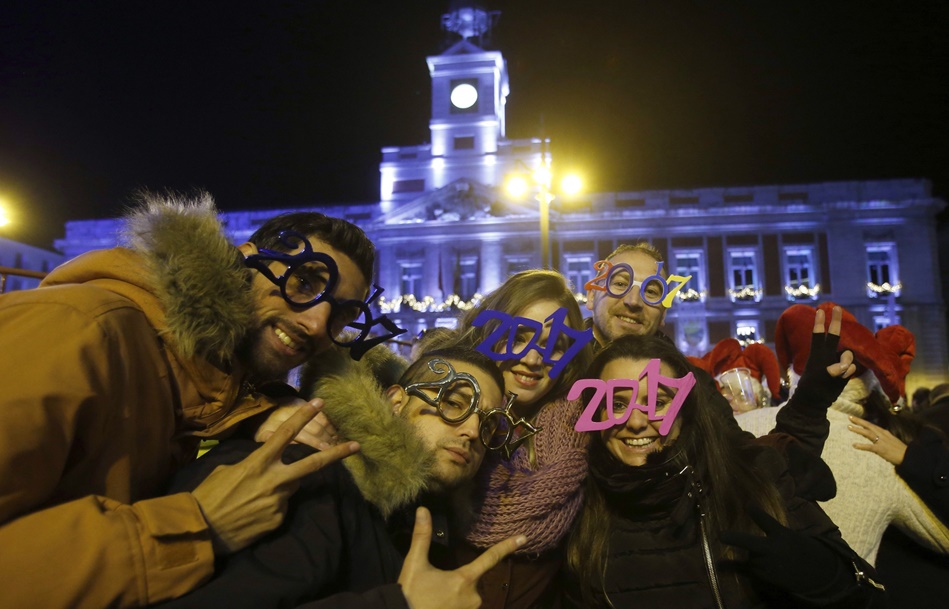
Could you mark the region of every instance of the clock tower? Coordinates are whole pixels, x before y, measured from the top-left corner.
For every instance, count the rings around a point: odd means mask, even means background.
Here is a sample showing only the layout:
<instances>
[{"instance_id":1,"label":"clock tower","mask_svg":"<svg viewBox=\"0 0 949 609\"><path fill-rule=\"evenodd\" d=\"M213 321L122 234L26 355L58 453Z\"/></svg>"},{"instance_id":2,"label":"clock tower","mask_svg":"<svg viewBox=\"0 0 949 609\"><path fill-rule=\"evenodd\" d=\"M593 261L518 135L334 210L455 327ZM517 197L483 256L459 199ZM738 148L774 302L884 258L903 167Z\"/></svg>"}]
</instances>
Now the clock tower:
<instances>
[{"instance_id":1,"label":"clock tower","mask_svg":"<svg viewBox=\"0 0 949 609\"><path fill-rule=\"evenodd\" d=\"M537 138L513 141L505 138L505 110L509 87L506 61L500 51L486 49L492 29L501 14L497 11L487 11L475 0L452 0L448 13L442 15L442 27L454 39L443 53L426 58L432 84L430 131L430 144L382 148L383 159L380 165L380 199L386 212L393 210L396 204L413 200L461 179L471 180L490 187L500 186L505 176L519 166L537 168L543 157L543 142Z\"/></svg>"},{"instance_id":2,"label":"clock tower","mask_svg":"<svg viewBox=\"0 0 949 609\"><path fill-rule=\"evenodd\" d=\"M440 55L428 57L427 62L432 82L432 117L430 121L432 154L450 159L497 153L499 140L504 139L506 98L509 92L506 62L500 51L487 51L481 47L500 13L486 11L473 2L455 1L442 19L443 29L458 35L460 39Z\"/></svg>"}]
</instances>

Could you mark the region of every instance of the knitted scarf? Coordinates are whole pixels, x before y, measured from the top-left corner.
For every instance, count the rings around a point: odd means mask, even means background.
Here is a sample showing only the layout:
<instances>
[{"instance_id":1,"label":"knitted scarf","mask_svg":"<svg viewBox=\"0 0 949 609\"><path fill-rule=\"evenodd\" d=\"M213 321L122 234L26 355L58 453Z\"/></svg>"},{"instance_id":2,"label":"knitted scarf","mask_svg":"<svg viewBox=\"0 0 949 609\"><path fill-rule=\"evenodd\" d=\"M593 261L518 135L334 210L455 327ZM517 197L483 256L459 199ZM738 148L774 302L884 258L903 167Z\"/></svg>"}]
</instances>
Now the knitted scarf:
<instances>
[{"instance_id":1,"label":"knitted scarf","mask_svg":"<svg viewBox=\"0 0 949 609\"><path fill-rule=\"evenodd\" d=\"M583 503L583 483L587 474L587 456L588 434L575 431L574 426L584 405L580 402L561 399L543 407L534 423L543 430L533 437L537 467L531 468L528 446L520 447L508 462L493 452L487 456L478 476L478 491L475 498L476 512L474 522L466 535L467 541L476 547L487 548L513 535L522 534L527 536L528 542L514 553L524 555L554 550L563 540Z\"/></svg>"},{"instance_id":2,"label":"knitted scarf","mask_svg":"<svg viewBox=\"0 0 949 609\"><path fill-rule=\"evenodd\" d=\"M688 521L695 505L692 492L695 488L695 479L691 468L682 466L684 458L666 454L655 462L636 467L629 466L617 460L597 438L589 448L590 476L603 491L605 498L613 511L625 518L636 520L670 517L675 524L680 527Z\"/></svg>"}]
</instances>

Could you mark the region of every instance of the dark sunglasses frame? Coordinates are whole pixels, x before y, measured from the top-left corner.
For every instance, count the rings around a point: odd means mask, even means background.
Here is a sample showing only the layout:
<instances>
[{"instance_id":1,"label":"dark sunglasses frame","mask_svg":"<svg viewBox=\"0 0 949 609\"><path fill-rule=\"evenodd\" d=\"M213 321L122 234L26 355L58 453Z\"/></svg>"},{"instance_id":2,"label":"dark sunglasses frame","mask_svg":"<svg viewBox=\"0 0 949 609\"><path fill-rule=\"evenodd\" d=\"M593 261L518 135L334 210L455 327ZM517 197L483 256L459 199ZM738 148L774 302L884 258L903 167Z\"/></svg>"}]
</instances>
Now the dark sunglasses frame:
<instances>
[{"instance_id":1,"label":"dark sunglasses frame","mask_svg":"<svg viewBox=\"0 0 949 609\"><path fill-rule=\"evenodd\" d=\"M262 248L256 254L245 257L244 266L255 269L280 289L282 298L294 308L307 309L324 302L331 305L331 320L345 307L355 307L359 312L355 319L345 326L355 331L357 335L345 334L341 340L334 337L327 326L327 333L334 344L349 348L352 359L358 360L371 348L406 332L385 316L373 317L370 306L385 290L373 284L373 290L366 300L350 299L339 300L332 296L339 281L339 269L334 259L328 254L313 251L312 246L306 237L296 231L288 230L280 233L279 240L286 247L291 250L302 244L303 250L295 254ZM287 293L287 282L296 269L310 262L319 262L326 266L329 276L325 288L314 299L302 303L293 301ZM268 265L274 261L287 265L286 270L279 276L275 275ZM380 324L387 332L372 338L368 338L372 328ZM366 321L360 322L363 317Z\"/></svg>"}]
</instances>

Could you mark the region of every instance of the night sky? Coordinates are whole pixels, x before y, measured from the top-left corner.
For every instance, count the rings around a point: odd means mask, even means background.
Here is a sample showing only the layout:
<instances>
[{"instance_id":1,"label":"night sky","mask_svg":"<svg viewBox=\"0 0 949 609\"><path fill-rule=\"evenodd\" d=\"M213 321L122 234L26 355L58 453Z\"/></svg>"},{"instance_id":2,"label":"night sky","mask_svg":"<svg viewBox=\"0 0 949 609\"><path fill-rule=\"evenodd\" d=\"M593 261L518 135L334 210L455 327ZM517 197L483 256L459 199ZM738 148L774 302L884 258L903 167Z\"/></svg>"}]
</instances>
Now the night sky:
<instances>
[{"instance_id":1,"label":"night sky","mask_svg":"<svg viewBox=\"0 0 949 609\"><path fill-rule=\"evenodd\" d=\"M427 143L431 85L424 57L444 50L447 35L439 26L449 0L360 2L207 0L184 2L18 0L0 9L0 198L13 208L18 223L2 234L48 248L69 219L115 217L136 188L209 189L223 210L377 201L380 147ZM939 197L949 196L949 2L755 0L710 2L667 0L581 1L495 0L486 5L502 12L489 47L503 51L509 66L508 138L550 136L556 167L581 169L594 191L914 177L930 178Z\"/></svg>"}]
</instances>

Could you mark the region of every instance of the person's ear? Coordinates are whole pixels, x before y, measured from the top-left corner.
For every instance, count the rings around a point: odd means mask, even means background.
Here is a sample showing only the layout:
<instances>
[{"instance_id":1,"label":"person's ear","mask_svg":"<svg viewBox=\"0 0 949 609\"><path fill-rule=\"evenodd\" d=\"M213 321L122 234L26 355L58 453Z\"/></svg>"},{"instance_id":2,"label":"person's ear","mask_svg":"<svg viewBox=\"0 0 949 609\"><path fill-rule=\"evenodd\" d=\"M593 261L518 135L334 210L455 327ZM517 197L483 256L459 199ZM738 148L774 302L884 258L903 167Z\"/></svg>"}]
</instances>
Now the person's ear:
<instances>
[{"instance_id":1,"label":"person's ear","mask_svg":"<svg viewBox=\"0 0 949 609\"><path fill-rule=\"evenodd\" d=\"M659 326L664 328L665 324L665 320L666 314L668 309L664 308L663 307L662 313L661 311Z\"/></svg>"},{"instance_id":2,"label":"person's ear","mask_svg":"<svg viewBox=\"0 0 949 609\"><path fill-rule=\"evenodd\" d=\"M393 411L396 415L400 415L402 410L407 402L408 396L403 387L399 385L391 385L386 391L386 396L392 406Z\"/></svg>"},{"instance_id":3,"label":"person's ear","mask_svg":"<svg viewBox=\"0 0 949 609\"><path fill-rule=\"evenodd\" d=\"M592 312L594 311L594 304L596 292L592 290L588 290L586 295L587 299L585 305L586 309Z\"/></svg>"},{"instance_id":4,"label":"person's ear","mask_svg":"<svg viewBox=\"0 0 949 609\"><path fill-rule=\"evenodd\" d=\"M239 251L243 254L245 258L251 255L254 255L258 253L258 249L256 245L250 242L246 242L238 246Z\"/></svg>"}]
</instances>

